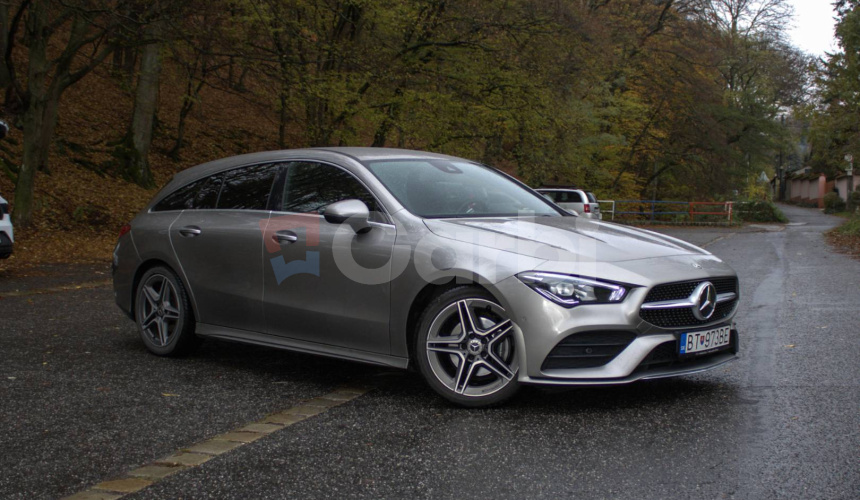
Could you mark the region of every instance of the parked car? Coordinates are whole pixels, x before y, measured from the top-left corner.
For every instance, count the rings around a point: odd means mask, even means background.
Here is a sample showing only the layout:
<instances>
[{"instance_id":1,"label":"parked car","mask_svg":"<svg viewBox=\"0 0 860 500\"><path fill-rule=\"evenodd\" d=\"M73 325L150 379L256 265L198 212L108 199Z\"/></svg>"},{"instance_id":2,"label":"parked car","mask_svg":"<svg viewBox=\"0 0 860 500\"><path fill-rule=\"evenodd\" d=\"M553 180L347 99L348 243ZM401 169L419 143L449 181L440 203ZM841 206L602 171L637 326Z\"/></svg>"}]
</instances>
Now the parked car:
<instances>
[{"instance_id":1,"label":"parked car","mask_svg":"<svg viewBox=\"0 0 860 500\"><path fill-rule=\"evenodd\" d=\"M573 210L579 215L589 218L598 219L602 220L602 216L599 203L593 193L579 189L557 188L540 188L536 190L558 205L567 210Z\"/></svg>"},{"instance_id":2,"label":"parked car","mask_svg":"<svg viewBox=\"0 0 860 500\"><path fill-rule=\"evenodd\" d=\"M0 259L6 259L12 255L14 243L14 233L8 203L1 195L0 197Z\"/></svg>"},{"instance_id":3,"label":"parked car","mask_svg":"<svg viewBox=\"0 0 860 500\"><path fill-rule=\"evenodd\" d=\"M493 168L459 158L415 151L377 148L328 148L258 153L215 161L180 172L121 232L112 260L116 302L136 323L144 345L156 355L177 356L190 353L204 337L219 338L419 371L433 389L453 403L472 407L496 404L512 396L523 383L562 386L619 384L699 372L735 359L739 337L732 320L739 302L737 275L730 267L706 251L679 240L643 230L578 217L563 210L517 180Z\"/></svg>"}]
</instances>

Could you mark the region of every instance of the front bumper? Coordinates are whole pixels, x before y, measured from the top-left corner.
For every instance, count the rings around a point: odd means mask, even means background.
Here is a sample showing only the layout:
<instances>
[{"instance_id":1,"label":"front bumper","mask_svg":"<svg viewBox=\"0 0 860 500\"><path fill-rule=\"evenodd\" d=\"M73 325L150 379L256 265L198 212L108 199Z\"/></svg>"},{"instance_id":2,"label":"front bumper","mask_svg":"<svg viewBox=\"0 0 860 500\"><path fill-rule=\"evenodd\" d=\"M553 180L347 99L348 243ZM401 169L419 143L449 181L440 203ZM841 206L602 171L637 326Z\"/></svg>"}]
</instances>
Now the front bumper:
<instances>
[{"instance_id":1,"label":"front bumper","mask_svg":"<svg viewBox=\"0 0 860 500\"><path fill-rule=\"evenodd\" d=\"M622 384L644 379L652 379L690 374L714 368L735 359L738 351L738 331L732 327L730 346L714 352L681 358L677 346L681 333L710 329L731 324L733 314L718 322L686 329L667 329L657 327L639 318L639 310L647 292L647 288L635 288L630 291L626 300L621 303L583 306L567 309L550 302L513 277L497 284L504 297L503 304L516 325L520 361L519 382L548 385L609 385ZM600 365L574 368L553 366L547 362L554 349L564 340L579 333L600 337L604 333L608 336L628 335L632 339L607 361Z\"/></svg>"},{"instance_id":2,"label":"front bumper","mask_svg":"<svg viewBox=\"0 0 860 500\"><path fill-rule=\"evenodd\" d=\"M727 348L686 359L678 357L658 363L650 364L648 360L658 347L646 351L644 356L639 356L658 336L662 342L658 345L677 345L677 336L665 335L639 337L620 355L604 367L615 364L614 368L625 372L629 371L629 375L623 377L595 378L576 378L590 373L575 373L582 370L575 369L567 370L561 377L520 377L519 382L548 385L619 385L641 380L665 378L693 374L712 369L737 359L738 345L738 333L736 329L731 330L731 344ZM621 357L630 350L632 354Z\"/></svg>"},{"instance_id":3,"label":"front bumper","mask_svg":"<svg viewBox=\"0 0 860 500\"><path fill-rule=\"evenodd\" d=\"M13 253L13 249L14 245L12 239L4 232L0 230L0 259L4 259L9 257Z\"/></svg>"}]
</instances>

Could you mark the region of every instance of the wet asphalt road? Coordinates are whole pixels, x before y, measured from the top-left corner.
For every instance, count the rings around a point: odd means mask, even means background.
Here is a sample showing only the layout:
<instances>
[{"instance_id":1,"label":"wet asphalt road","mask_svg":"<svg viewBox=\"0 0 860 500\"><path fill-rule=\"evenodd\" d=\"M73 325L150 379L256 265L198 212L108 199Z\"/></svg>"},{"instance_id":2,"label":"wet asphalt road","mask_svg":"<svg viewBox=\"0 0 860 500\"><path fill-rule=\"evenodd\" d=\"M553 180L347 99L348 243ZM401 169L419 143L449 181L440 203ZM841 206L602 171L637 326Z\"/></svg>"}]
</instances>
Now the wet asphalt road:
<instances>
[{"instance_id":1,"label":"wet asphalt road","mask_svg":"<svg viewBox=\"0 0 860 500\"><path fill-rule=\"evenodd\" d=\"M364 396L150 486L127 498L476 498L790 498L855 499L860 497L860 263L829 251L820 233L840 221L813 210L785 207L790 219L807 225L734 229L684 229L660 230L702 245L734 266L741 278L743 304L735 321L742 335L740 360L705 374L620 387L548 391L529 387L505 407L489 410L465 410L451 407L433 394L417 375L310 356L209 341L191 359L160 359L146 353L131 323L113 305L109 287L20 296L24 292L61 284L104 281L104 268L82 268L62 275L0 281L0 498L55 498L74 493L199 441L357 380L376 388Z\"/></svg>"}]
</instances>

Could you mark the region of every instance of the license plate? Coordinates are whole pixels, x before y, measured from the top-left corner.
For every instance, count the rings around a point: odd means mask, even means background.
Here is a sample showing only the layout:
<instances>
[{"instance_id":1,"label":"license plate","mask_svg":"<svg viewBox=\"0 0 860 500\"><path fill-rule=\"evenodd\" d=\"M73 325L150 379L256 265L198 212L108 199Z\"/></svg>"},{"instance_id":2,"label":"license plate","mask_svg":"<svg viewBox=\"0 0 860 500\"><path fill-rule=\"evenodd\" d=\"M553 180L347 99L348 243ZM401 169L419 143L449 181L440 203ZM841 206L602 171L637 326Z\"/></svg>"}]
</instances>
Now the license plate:
<instances>
[{"instance_id":1,"label":"license plate","mask_svg":"<svg viewBox=\"0 0 860 500\"><path fill-rule=\"evenodd\" d=\"M730 336L731 326L725 326L715 329L697 332L682 333L680 337L680 354L690 354L703 352L726 346L730 344Z\"/></svg>"}]
</instances>

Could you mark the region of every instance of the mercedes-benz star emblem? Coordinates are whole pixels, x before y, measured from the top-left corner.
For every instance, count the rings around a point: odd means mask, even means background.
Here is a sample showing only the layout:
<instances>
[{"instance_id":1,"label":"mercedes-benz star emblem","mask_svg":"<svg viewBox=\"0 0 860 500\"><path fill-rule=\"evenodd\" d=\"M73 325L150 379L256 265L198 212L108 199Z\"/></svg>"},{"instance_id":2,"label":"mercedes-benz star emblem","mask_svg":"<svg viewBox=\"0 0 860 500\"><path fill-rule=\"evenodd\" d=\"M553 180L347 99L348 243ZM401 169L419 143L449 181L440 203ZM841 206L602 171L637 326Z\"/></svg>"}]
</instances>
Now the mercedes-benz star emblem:
<instances>
[{"instance_id":1,"label":"mercedes-benz star emblem","mask_svg":"<svg viewBox=\"0 0 860 500\"><path fill-rule=\"evenodd\" d=\"M691 296L693 303L692 310L694 317L700 321L705 321L711 318L714 314L717 302L717 295L715 286L709 282L702 282L696 287Z\"/></svg>"}]
</instances>

